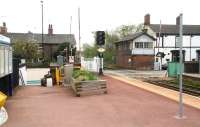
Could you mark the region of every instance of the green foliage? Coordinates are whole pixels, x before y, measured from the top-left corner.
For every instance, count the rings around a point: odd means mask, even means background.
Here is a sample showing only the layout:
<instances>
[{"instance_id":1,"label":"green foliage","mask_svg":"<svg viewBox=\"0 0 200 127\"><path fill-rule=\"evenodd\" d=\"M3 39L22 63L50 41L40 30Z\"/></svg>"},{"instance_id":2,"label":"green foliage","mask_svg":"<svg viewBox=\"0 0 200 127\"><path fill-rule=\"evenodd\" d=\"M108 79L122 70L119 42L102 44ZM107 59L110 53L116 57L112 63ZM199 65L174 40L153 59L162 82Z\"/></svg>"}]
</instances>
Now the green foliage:
<instances>
[{"instance_id":1,"label":"green foliage","mask_svg":"<svg viewBox=\"0 0 200 127\"><path fill-rule=\"evenodd\" d=\"M67 54L70 55L71 53L71 51L70 42L64 42L59 45L57 50L54 55L54 59L57 59L58 54L59 55L66 56L66 51L65 50L67 47ZM72 48L72 55L75 56L76 48Z\"/></svg>"},{"instance_id":2,"label":"green foliage","mask_svg":"<svg viewBox=\"0 0 200 127\"><path fill-rule=\"evenodd\" d=\"M136 26L134 25L122 25L116 29L116 31L119 35L121 38L122 38L130 34L131 33L135 33L136 29Z\"/></svg>"},{"instance_id":3,"label":"green foliage","mask_svg":"<svg viewBox=\"0 0 200 127\"><path fill-rule=\"evenodd\" d=\"M119 40L119 38L116 33L112 32L106 32L105 41L105 47L106 51L104 53L104 63L107 64L114 64L115 62L116 50L115 45L114 43Z\"/></svg>"},{"instance_id":4,"label":"green foliage","mask_svg":"<svg viewBox=\"0 0 200 127\"><path fill-rule=\"evenodd\" d=\"M57 52L58 50L58 52L61 51L65 51L63 50L67 47L68 50L70 47L69 48L70 44L69 42L64 42L62 43L58 46Z\"/></svg>"},{"instance_id":5,"label":"green foliage","mask_svg":"<svg viewBox=\"0 0 200 127\"><path fill-rule=\"evenodd\" d=\"M29 62L26 63L27 68L48 68L49 66L49 62L40 63L38 62L35 63Z\"/></svg>"},{"instance_id":6,"label":"green foliage","mask_svg":"<svg viewBox=\"0 0 200 127\"><path fill-rule=\"evenodd\" d=\"M86 58L92 58L96 56L97 54L97 46L95 45L92 46L87 44L84 44L83 47L83 56Z\"/></svg>"},{"instance_id":7,"label":"green foliage","mask_svg":"<svg viewBox=\"0 0 200 127\"><path fill-rule=\"evenodd\" d=\"M134 33L142 31L143 25L144 24L141 24L137 25L122 25L117 28L116 29L115 31L117 35L121 38L125 37L130 34L134 34Z\"/></svg>"},{"instance_id":8,"label":"green foliage","mask_svg":"<svg viewBox=\"0 0 200 127\"><path fill-rule=\"evenodd\" d=\"M39 58L41 54L40 53L38 50L39 46L38 45L35 41L19 40L15 40L12 45L13 49L13 53L14 57L21 58L23 58L29 61L30 60Z\"/></svg>"},{"instance_id":9,"label":"green foliage","mask_svg":"<svg viewBox=\"0 0 200 127\"><path fill-rule=\"evenodd\" d=\"M73 78L79 81L95 80L97 80L97 76L96 76L90 72L89 71L81 70L75 70L73 73Z\"/></svg>"}]
</instances>

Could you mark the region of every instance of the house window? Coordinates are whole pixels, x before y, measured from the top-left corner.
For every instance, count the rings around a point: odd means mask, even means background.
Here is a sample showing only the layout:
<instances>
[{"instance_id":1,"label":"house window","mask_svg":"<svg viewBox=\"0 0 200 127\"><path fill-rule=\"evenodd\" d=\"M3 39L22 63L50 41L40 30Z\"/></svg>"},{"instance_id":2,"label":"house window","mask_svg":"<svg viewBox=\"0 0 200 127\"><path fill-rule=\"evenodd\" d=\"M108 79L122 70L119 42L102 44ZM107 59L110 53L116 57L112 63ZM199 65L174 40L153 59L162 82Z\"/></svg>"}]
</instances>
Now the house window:
<instances>
[{"instance_id":1,"label":"house window","mask_svg":"<svg viewBox=\"0 0 200 127\"><path fill-rule=\"evenodd\" d=\"M135 48L143 48L143 42L135 42Z\"/></svg>"},{"instance_id":2,"label":"house window","mask_svg":"<svg viewBox=\"0 0 200 127\"><path fill-rule=\"evenodd\" d=\"M128 50L130 46L130 42L126 42L125 49L126 50Z\"/></svg>"},{"instance_id":3,"label":"house window","mask_svg":"<svg viewBox=\"0 0 200 127\"><path fill-rule=\"evenodd\" d=\"M144 42L144 48L153 48L153 43L151 42Z\"/></svg>"},{"instance_id":4,"label":"house window","mask_svg":"<svg viewBox=\"0 0 200 127\"><path fill-rule=\"evenodd\" d=\"M153 42L135 42L135 48L153 48Z\"/></svg>"}]
</instances>

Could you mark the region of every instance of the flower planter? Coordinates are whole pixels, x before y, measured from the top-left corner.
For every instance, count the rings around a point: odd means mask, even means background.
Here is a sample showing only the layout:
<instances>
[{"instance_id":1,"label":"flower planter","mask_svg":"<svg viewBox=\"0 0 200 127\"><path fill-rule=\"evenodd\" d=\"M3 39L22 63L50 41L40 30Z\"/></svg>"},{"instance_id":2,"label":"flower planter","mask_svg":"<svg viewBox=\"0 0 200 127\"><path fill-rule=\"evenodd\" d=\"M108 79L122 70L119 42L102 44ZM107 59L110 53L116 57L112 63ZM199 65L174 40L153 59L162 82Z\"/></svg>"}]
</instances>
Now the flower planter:
<instances>
[{"instance_id":1,"label":"flower planter","mask_svg":"<svg viewBox=\"0 0 200 127\"><path fill-rule=\"evenodd\" d=\"M101 93L105 93L105 94L107 93L107 89L106 82L105 80L94 80L82 81L78 81L74 79L72 79L72 88L74 91L77 97L80 97L81 94L88 93L95 93L93 92L98 93L96 92Z\"/></svg>"}]
</instances>

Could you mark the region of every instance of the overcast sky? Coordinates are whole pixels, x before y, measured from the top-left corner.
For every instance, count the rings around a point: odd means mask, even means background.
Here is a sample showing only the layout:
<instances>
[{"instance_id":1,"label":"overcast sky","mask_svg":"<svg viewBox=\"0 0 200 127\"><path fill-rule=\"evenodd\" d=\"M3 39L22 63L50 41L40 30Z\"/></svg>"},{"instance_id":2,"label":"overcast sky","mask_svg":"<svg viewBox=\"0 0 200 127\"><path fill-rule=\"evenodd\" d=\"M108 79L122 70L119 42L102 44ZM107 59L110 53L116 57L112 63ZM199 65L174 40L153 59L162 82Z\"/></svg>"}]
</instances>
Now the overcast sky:
<instances>
[{"instance_id":1,"label":"overcast sky","mask_svg":"<svg viewBox=\"0 0 200 127\"><path fill-rule=\"evenodd\" d=\"M53 23L54 33L60 33L64 34L69 33L70 29L70 16L72 16L72 33L76 35L76 39L78 43L78 7L80 7L81 13L81 43L90 43L94 41L91 32L99 30L111 30L121 25L136 24L143 23L143 18L146 13L150 13L151 17L151 23L159 23L161 19L163 24L175 24L175 20L178 14L183 12L183 19L184 24L200 24L200 19L199 10L200 0L44 0L44 32L47 34L48 24ZM11 32L25 32L30 31L36 33L41 33L41 7L40 0L0 0L0 24L4 21L7 23L8 31Z\"/></svg>"}]
</instances>

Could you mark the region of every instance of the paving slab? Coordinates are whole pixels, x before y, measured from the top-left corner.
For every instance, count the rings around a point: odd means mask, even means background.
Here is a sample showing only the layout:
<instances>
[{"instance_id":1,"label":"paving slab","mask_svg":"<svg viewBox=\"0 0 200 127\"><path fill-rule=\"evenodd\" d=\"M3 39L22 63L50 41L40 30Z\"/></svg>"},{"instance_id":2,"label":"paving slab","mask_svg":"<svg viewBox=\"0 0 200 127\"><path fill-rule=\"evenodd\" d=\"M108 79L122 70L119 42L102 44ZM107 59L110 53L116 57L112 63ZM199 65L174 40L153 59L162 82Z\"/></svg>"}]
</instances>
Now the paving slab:
<instances>
[{"instance_id":1,"label":"paving slab","mask_svg":"<svg viewBox=\"0 0 200 127\"><path fill-rule=\"evenodd\" d=\"M108 88L108 94L90 95L83 96L79 97L75 97L74 93L70 88L62 87L49 87L31 86L19 87L16 91L14 96L8 99L6 106L8 113L9 118L7 123L2 127L200 127L200 110L186 105L184 107L184 114L188 117L185 119L176 119L175 116L178 110L178 103L172 100L154 93L144 90L135 86L132 86L128 83L120 81L110 77L105 76L103 79L107 80Z\"/></svg>"}]
</instances>

